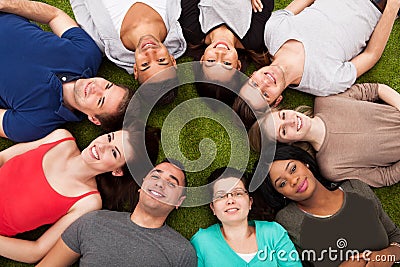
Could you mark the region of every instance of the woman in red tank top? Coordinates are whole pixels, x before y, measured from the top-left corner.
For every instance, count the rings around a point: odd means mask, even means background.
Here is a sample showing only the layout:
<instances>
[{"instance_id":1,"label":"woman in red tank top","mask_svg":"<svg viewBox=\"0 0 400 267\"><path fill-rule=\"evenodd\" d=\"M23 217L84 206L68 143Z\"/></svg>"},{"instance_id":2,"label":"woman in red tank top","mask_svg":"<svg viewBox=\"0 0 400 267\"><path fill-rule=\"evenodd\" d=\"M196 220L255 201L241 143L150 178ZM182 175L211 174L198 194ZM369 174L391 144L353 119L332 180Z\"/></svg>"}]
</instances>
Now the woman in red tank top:
<instances>
[{"instance_id":1,"label":"woman in red tank top","mask_svg":"<svg viewBox=\"0 0 400 267\"><path fill-rule=\"evenodd\" d=\"M60 129L53 132L44 138L33 142L17 144L0 152L0 255L14 260L33 263L39 261L57 241L61 234L72 222L85 213L102 208L102 197L99 193L96 181L98 175L109 172L114 176L122 176L129 173L126 164L126 160L132 160L137 155L143 155L139 150L137 131L129 131L121 130L100 136L94 140L81 152L72 136L68 131ZM34 229L45 224L54 224L36 241L23 240L11 237L17 234ZM128 177L129 184L135 184L132 178ZM135 145L135 152L131 147Z\"/></svg>"}]
</instances>

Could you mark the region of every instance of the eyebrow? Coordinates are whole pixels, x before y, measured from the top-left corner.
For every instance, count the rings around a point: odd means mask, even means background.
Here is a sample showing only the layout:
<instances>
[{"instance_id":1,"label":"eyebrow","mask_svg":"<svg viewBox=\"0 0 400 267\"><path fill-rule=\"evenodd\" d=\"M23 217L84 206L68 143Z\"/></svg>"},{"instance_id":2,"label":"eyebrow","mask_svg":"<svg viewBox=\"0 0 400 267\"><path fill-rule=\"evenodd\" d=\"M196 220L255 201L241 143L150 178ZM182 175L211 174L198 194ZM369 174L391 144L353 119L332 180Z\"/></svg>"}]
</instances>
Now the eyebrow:
<instances>
[{"instance_id":1,"label":"eyebrow","mask_svg":"<svg viewBox=\"0 0 400 267\"><path fill-rule=\"evenodd\" d=\"M289 166L293 161L289 161L285 168L285 170L286 172ZM275 181L274 183L276 187L277 185L276 186L277 180L278 182L281 178L282 177L278 177Z\"/></svg>"},{"instance_id":2,"label":"eyebrow","mask_svg":"<svg viewBox=\"0 0 400 267\"><path fill-rule=\"evenodd\" d=\"M179 180L175 176L170 174L169 177L175 180L176 181L178 186L179 186ZM159 169L154 169L153 172L156 172L161 174L165 172L164 171Z\"/></svg>"},{"instance_id":3,"label":"eyebrow","mask_svg":"<svg viewBox=\"0 0 400 267\"><path fill-rule=\"evenodd\" d=\"M118 152L120 157L121 157L121 153L117 146L114 146L117 151ZM111 132L112 140L114 140L114 132Z\"/></svg>"},{"instance_id":4,"label":"eyebrow","mask_svg":"<svg viewBox=\"0 0 400 267\"><path fill-rule=\"evenodd\" d=\"M105 86L105 90L107 90L114 86L114 84L110 82L111 83L109 83ZM105 100L105 96L103 96L101 100L100 107L99 105L100 109L104 104Z\"/></svg>"},{"instance_id":5,"label":"eyebrow","mask_svg":"<svg viewBox=\"0 0 400 267\"><path fill-rule=\"evenodd\" d=\"M168 65L171 63L168 61L166 62L162 62L156 63L159 65ZM152 66L150 65L142 69L139 70L143 72L147 70Z\"/></svg>"}]
</instances>

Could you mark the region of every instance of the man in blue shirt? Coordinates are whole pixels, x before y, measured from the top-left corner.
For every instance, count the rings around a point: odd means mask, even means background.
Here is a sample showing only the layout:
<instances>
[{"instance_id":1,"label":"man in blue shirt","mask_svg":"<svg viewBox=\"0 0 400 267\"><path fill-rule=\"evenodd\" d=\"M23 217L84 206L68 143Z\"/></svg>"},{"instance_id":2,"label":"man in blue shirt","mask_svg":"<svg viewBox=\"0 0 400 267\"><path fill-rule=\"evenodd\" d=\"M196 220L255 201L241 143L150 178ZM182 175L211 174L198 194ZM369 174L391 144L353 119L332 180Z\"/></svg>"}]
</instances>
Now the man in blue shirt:
<instances>
[{"instance_id":1,"label":"man in blue shirt","mask_svg":"<svg viewBox=\"0 0 400 267\"><path fill-rule=\"evenodd\" d=\"M101 52L92 39L78 26L76 22L60 9L43 3L24 0L1 0L0 5L0 72L0 136L19 142L29 141L39 139L67 121L80 121L86 113L89 120L108 129L115 127L109 123L115 123L117 127L121 128L126 107L133 92L127 88L115 85L111 82L99 77L92 78L97 72L102 60ZM53 32L44 31L28 20L33 20L50 26Z\"/></svg>"}]
</instances>

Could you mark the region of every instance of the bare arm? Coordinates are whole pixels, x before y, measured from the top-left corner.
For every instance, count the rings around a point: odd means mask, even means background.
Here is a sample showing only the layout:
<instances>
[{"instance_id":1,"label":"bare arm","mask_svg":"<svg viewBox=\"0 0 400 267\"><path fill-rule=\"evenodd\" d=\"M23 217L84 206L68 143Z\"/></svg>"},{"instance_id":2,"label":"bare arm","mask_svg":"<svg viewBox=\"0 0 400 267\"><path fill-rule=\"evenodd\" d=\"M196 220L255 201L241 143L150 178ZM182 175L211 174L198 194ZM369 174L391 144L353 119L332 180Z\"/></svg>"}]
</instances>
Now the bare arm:
<instances>
[{"instance_id":1,"label":"bare arm","mask_svg":"<svg viewBox=\"0 0 400 267\"><path fill-rule=\"evenodd\" d=\"M25 0L0 0L0 11L16 14L29 19L40 23L47 24L51 27L52 31L58 36L61 36L65 31L73 27L78 27L77 23L67 14L63 11L53 6L40 2Z\"/></svg>"},{"instance_id":2,"label":"bare arm","mask_svg":"<svg viewBox=\"0 0 400 267\"><path fill-rule=\"evenodd\" d=\"M66 130L62 129L57 129L45 137L41 139L35 141L23 143L20 143L12 146L0 152L0 166L1 166L7 161L14 156L22 154L39 146L42 144L47 143L53 142L64 138L73 136ZM4 113L4 111L1 116L1 123ZM0 128L2 133L3 131L3 127L1 126Z\"/></svg>"},{"instance_id":3,"label":"bare arm","mask_svg":"<svg viewBox=\"0 0 400 267\"><path fill-rule=\"evenodd\" d=\"M55 245L37 266L40 267L47 266L52 267L65 266L69 266L79 259L80 255L75 252L68 247L60 237Z\"/></svg>"},{"instance_id":4,"label":"bare arm","mask_svg":"<svg viewBox=\"0 0 400 267\"><path fill-rule=\"evenodd\" d=\"M384 50L389 37L400 6L400 0L388 0L384 11L381 17L372 34L367 46L363 52L354 58L350 61L355 65L357 72L357 78L363 74L373 67L380 58Z\"/></svg>"},{"instance_id":5,"label":"bare arm","mask_svg":"<svg viewBox=\"0 0 400 267\"><path fill-rule=\"evenodd\" d=\"M378 91L379 98L386 103L396 108L400 111L400 94L396 91L390 87L384 84L379 84Z\"/></svg>"},{"instance_id":6,"label":"bare arm","mask_svg":"<svg viewBox=\"0 0 400 267\"><path fill-rule=\"evenodd\" d=\"M293 0L285 9L290 11L294 13L294 16L302 11L307 7L311 5L316 0Z\"/></svg>"},{"instance_id":7,"label":"bare arm","mask_svg":"<svg viewBox=\"0 0 400 267\"><path fill-rule=\"evenodd\" d=\"M29 263L34 263L42 259L54 245L68 226L78 218L84 214L91 211L101 209L101 200L98 194L90 195L80 200L72 207L70 211L47 230L40 238L35 241L31 241L8 237L0 236L0 255L13 260Z\"/></svg>"}]
</instances>

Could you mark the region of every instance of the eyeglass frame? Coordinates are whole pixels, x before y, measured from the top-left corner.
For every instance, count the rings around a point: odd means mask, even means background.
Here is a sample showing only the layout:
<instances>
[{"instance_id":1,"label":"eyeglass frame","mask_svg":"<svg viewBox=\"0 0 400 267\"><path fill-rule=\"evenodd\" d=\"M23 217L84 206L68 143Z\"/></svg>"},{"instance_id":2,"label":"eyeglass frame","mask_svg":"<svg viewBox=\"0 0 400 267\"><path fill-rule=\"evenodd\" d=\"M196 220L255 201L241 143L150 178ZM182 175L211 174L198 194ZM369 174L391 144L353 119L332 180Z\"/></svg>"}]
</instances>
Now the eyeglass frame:
<instances>
[{"instance_id":1,"label":"eyeglass frame","mask_svg":"<svg viewBox=\"0 0 400 267\"><path fill-rule=\"evenodd\" d=\"M229 198L229 195L231 195L231 198L235 199L240 198L244 196L249 194L250 193L246 190L241 188L239 188L229 192L227 192L227 193L213 196L213 202L217 202L223 200L225 200ZM238 194L242 194L243 195L238 195Z\"/></svg>"}]
</instances>

